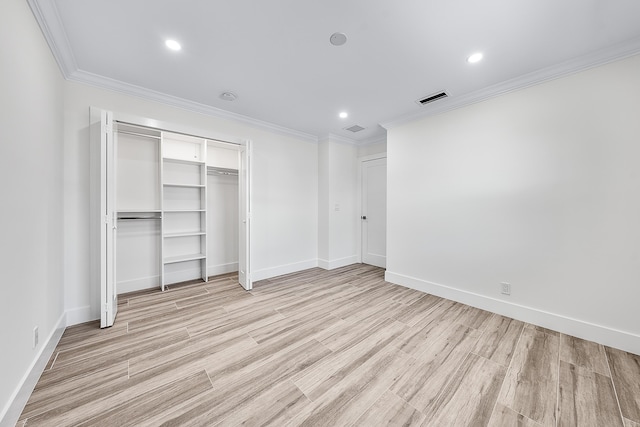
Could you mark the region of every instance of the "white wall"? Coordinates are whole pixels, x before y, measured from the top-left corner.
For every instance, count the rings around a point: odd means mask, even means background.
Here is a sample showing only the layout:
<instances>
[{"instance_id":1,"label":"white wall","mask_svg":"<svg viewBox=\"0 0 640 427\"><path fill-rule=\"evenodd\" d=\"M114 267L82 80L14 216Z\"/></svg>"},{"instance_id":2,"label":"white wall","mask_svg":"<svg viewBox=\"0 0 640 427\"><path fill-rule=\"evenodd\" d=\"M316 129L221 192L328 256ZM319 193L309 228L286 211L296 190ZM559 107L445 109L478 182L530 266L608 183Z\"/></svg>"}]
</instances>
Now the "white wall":
<instances>
[{"instance_id":1,"label":"white wall","mask_svg":"<svg viewBox=\"0 0 640 427\"><path fill-rule=\"evenodd\" d=\"M338 142L328 138L319 143L319 225L318 229L319 235L319 267L331 269L357 262L358 258L357 249L357 229L359 225L357 209L357 150L355 146Z\"/></svg>"},{"instance_id":2,"label":"white wall","mask_svg":"<svg viewBox=\"0 0 640 427\"><path fill-rule=\"evenodd\" d=\"M62 214L63 198L62 172L63 168L62 147L62 78L56 64L25 0L5 0L0 3L0 144L0 181L2 185L2 209L0 215L2 234L0 241L0 271L2 275L2 296L0 300L0 340L2 344L0 370L0 419L10 426L17 418L22 407L17 404L5 415L17 391L50 337L64 327L62 250L63 244ZM32 349L32 330L39 326L39 345ZM24 390L16 400L28 397L29 390Z\"/></svg>"},{"instance_id":3,"label":"white wall","mask_svg":"<svg viewBox=\"0 0 640 427\"><path fill-rule=\"evenodd\" d=\"M317 146L290 136L284 136L255 128L241 123L191 112L82 84L66 81L64 87L65 161L65 305L71 323L97 318L99 300L95 285L90 284L89 241L89 105L119 112L211 131L212 136L227 135L233 138L251 139L253 143L252 172L252 263L253 279L257 280L317 265Z\"/></svg>"},{"instance_id":4,"label":"white wall","mask_svg":"<svg viewBox=\"0 0 640 427\"><path fill-rule=\"evenodd\" d=\"M640 354L640 168L640 55L502 96L478 104L388 129L388 279L566 332L622 348ZM499 282L511 282L512 296L500 295Z\"/></svg>"},{"instance_id":5,"label":"white wall","mask_svg":"<svg viewBox=\"0 0 640 427\"><path fill-rule=\"evenodd\" d=\"M387 145L386 141L374 143L361 146L358 146L357 153L357 157L364 157L376 154L385 153L387 149Z\"/></svg>"}]
</instances>

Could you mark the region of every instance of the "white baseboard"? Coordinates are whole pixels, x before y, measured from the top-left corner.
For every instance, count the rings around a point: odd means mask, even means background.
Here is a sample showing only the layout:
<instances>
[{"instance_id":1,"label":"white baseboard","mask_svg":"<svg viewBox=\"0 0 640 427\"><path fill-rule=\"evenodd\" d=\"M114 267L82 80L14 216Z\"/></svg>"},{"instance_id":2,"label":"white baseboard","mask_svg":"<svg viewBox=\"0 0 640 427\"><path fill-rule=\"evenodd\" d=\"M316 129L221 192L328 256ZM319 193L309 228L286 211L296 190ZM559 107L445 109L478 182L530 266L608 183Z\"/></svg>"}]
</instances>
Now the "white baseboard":
<instances>
[{"instance_id":1,"label":"white baseboard","mask_svg":"<svg viewBox=\"0 0 640 427\"><path fill-rule=\"evenodd\" d=\"M279 266L253 271L251 274L251 280L254 282L270 278L303 270L318 267L318 259L308 260Z\"/></svg>"},{"instance_id":2,"label":"white baseboard","mask_svg":"<svg viewBox=\"0 0 640 427\"><path fill-rule=\"evenodd\" d=\"M32 392L56 347L67 325L67 317L65 311L60 317L52 331L49 335L23 377L12 395L0 414L0 426L15 426Z\"/></svg>"},{"instance_id":3,"label":"white baseboard","mask_svg":"<svg viewBox=\"0 0 640 427\"><path fill-rule=\"evenodd\" d=\"M84 306L80 307L66 310L66 326L70 326L94 320L96 320L96 317L92 315L90 306Z\"/></svg>"},{"instance_id":4,"label":"white baseboard","mask_svg":"<svg viewBox=\"0 0 640 427\"><path fill-rule=\"evenodd\" d=\"M505 301L412 277L388 271L385 274L385 280L389 282L462 303L556 331L640 355L640 336L632 333L611 328L572 318L559 314Z\"/></svg>"},{"instance_id":5,"label":"white baseboard","mask_svg":"<svg viewBox=\"0 0 640 427\"><path fill-rule=\"evenodd\" d=\"M318 259L318 267L322 268L326 270L331 270L345 266L360 262L358 255L353 255L351 256L342 258L334 260L329 261L322 259Z\"/></svg>"},{"instance_id":6,"label":"white baseboard","mask_svg":"<svg viewBox=\"0 0 640 427\"><path fill-rule=\"evenodd\" d=\"M238 271L238 262L234 262L232 263L222 264L210 266L207 267L207 272L208 276L215 276L219 275Z\"/></svg>"}]
</instances>

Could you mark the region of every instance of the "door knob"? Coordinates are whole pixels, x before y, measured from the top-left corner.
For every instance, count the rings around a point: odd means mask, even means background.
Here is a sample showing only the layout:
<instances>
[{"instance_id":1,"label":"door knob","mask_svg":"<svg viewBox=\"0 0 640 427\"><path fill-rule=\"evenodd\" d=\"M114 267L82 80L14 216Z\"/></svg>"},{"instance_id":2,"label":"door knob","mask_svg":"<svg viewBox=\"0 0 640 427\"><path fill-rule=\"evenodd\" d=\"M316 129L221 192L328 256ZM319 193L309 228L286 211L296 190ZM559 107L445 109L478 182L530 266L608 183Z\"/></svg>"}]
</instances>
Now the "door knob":
<instances>
[{"instance_id":1,"label":"door knob","mask_svg":"<svg viewBox=\"0 0 640 427\"><path fill-rule=\"evenodd\" d=\"M361 216L362 221L363 220L366 220L368 218L365 216Z\"/></svg>"}]
</instances>

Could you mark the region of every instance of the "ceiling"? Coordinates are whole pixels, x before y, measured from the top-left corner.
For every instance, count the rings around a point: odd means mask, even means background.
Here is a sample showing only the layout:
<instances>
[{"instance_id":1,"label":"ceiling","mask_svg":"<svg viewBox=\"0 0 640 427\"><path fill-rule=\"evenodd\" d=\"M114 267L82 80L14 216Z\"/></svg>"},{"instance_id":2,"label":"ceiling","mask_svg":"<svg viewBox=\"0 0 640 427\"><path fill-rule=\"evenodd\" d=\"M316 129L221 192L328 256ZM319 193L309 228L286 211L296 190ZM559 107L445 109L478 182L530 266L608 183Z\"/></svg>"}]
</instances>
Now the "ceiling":
<instances>
[{"instance_id":1,"label":"ceiling","mask_svg":"<svg viewBox=\"0 0 640 427\"><path fill-rule=\"evenodd\" d=\"M640 2L636 0L505 0L467 1L403 0L399 1L367 0L109 0L28 0L65 77L219 116L228 117L313 140L331 135L358 144L375 142L386 134L380 124L407 120L472 103L514 89L640 52ZM444 90L450 97L423 106L416 103L417 99ZM328 41L334 32L344 32L349 39L343 46L334 46ZM165 39L174 39L183 46L177 53L166 48ZM465 60L474 52L482 52L485 59L472 65ZM221 92L235 92L237 99L231 102L220 98ZM354 134L343 128L358 124L365 129ZM345 120L337 117L342 110L350 114Z\"/></svg>"}]
</instances>

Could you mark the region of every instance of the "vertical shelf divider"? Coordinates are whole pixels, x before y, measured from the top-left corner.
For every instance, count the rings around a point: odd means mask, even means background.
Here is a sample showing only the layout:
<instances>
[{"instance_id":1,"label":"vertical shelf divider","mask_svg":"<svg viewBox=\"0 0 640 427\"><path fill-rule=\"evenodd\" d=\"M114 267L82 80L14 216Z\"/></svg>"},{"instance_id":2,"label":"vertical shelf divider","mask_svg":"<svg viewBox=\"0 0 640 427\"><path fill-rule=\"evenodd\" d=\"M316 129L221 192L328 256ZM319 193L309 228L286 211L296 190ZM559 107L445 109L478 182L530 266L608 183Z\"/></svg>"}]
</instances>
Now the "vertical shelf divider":
<instances>
[{"instance_id":1,"label":"vertical shelf divider","mask_svg":"<svg viewBox=\"0 0 640 427\"><path fill-rule=\"evenodd\" d=\"M184 278L177 281L187 280L194 278L189 269L198 264L200 271L198 275L203 281L207 281L207 192L206 187L207 181L206 156L207 140L185 135L162 132L160 155L162 222L162 237L161 254L162 260L161 287L164 292L169 280L167 276L171 273ZM186 266L181 270L180 265ZM169 267L174 271L168 272Z\"/></svg>"}]
</instances>

